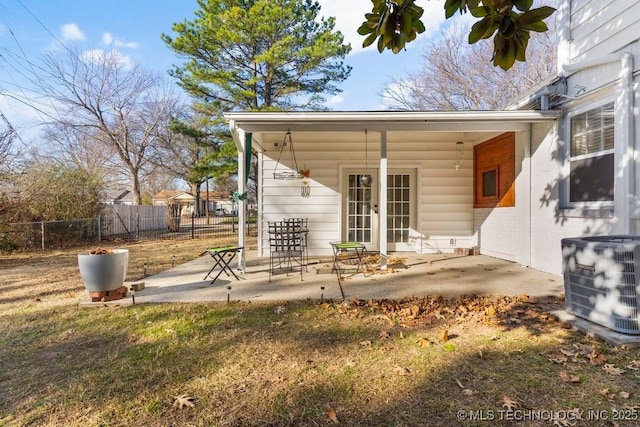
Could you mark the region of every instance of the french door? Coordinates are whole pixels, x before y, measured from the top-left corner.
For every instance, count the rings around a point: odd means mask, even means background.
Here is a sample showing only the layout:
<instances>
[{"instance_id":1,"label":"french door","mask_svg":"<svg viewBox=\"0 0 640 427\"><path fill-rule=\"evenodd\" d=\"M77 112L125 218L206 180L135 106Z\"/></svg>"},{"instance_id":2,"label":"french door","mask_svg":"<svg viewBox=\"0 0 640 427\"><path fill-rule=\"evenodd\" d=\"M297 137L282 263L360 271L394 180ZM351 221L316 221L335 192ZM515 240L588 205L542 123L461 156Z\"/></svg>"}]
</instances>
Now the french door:
<instances>
[{"instance_id":1,"label":"french door","mask_svg":"<svg viewBox=\"0 0 640 427\"><path fill-rule=\"evenodd\" d=\"M360 242L366 245L368 250L379 250L379 221L378 196L379 186L377 179L377 169L370 169L365 172L359 171L346 171L344 177L343 206L344 223L343 232L344 240ZM411 230L415 228L415 170L390 170L387 176L387 214L386 218L387 232L387 245L389 251L405 251L414 250L411 243ZM363 175L371 175L371 185L363 185L362 180Z\"/></svg>"}]
</instances>

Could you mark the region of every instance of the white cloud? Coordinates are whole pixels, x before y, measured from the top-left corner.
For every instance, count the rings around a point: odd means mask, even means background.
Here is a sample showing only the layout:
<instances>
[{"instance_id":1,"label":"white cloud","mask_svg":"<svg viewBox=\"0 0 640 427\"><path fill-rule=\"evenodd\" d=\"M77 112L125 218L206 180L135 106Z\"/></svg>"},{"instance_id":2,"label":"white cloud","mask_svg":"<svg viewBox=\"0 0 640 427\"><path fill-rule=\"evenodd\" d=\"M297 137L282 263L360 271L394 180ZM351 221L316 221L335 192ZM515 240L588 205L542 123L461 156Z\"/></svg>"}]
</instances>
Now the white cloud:
<instances>
[{"instance_id":1,"label":"white cloud","mask_svg":"<svg viewBox=\"0 0 640 427\"><path fill-rule=\"evenodd\" d=\"M61 27L62 36L63 40L67 41L78 40L85 40L86 36L75 23L69 23L71 24L66 24Z\"/></svg>"},{"instance_id":2,"label":"white cloud","mask_svg":"<svg viewBox=\"0 0 640 427\"><path fill-rule=\"evenodd\" d=\"M102 42L105 46L109 46L113 44L116 48L124 48L135 49L140 47L140 44L137 42L125 42L115 37L109 32L104 32L102 38Z\"/></svg>"},{"instance_id":3,"label":"white cloud","mask_svg":"<svg viewBox=\"0 0 640 427\"><path fill-rule=\"evenodd\" d=\"M124 55L115 49L110 51L106 51L102 49L94 49L83 52L81 60L88 62L97 61L102 61L106 59L115 61L121 65L126 68L131 68L135 65L132 59L128 56Z\"/></svg>"},{"instance_id":4,"label":"white cloud","mask_svg":"<svg viewBox=\"0 0 640 427\"><path fill-rule=\"evenodd\" d=\"M140 44L137 42L125 42L118 39L115 39L115 46L118 47L126 48L135 49L140 47Z\"/></svg>"},{"instance_id":5,"label":"white cloud","mask_svg":"<svg viewBox=\"0 0 640 427\"><path fill-rule=\"evenodd\" d=\"M331 97L325 102L325 106L330 107L332 107L340 104L344 102L345 98L342 94L338 94Z\"/></svg>"},{"instance_id":6,"label":"white cloud","mask_svg":"<svg viewBox=\"0 0 640 427\"><path fill-rule=\"evenodd\" d=\"M335 17L336 21L335 28L343 34L346 43L350 43L352 47L352 53L357 53L363 51L362 44L364 37L357 33L358 28L364 20L364 14L370 12L372 8L372 4L371 0L318 0L321 6L320 14L325 17ZM425 11L421 18L427 30L418 36L418 39L432 34L439 31L440 25L445 21L443 0L435 1L422 1L417 4L425 9ZM375 49L374 45L366 49ZM408 43L407 48L411 47L412 43Z\"/></svg>"},{"instance_id":7,"label":"white cloud","mask_svg":"<svg viewBox=\"0 0 640 427\"><path fill-rule=\"evenodd\" d=\"M108 32L104 32L102 36L102 43L107 46L111 45L113 43L114 39L112 35Z\"/></svg>"}]
</instances>

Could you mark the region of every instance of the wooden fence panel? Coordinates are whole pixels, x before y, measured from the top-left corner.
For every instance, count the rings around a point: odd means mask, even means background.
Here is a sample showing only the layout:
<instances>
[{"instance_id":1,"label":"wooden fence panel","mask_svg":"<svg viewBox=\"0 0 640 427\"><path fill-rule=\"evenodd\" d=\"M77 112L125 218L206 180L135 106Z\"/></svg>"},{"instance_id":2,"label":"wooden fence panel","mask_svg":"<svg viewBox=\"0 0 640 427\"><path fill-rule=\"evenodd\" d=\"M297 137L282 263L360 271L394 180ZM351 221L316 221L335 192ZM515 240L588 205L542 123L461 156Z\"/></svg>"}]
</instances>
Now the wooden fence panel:
<instances>
[{"instance_id":1,"label":"wooden fence panel","mask_svg":"<svg viewBox=\"0 0 640 427\"><path fill-rule=\"evenodd\" d=\"M165 230L167 226L165 215L165 206L159 206L121 205L107 205L103 210L101 221L102 236L106 237L114 235L133 235L137 234L141 231L158 230Z\"/></svg>"}]
</instances>

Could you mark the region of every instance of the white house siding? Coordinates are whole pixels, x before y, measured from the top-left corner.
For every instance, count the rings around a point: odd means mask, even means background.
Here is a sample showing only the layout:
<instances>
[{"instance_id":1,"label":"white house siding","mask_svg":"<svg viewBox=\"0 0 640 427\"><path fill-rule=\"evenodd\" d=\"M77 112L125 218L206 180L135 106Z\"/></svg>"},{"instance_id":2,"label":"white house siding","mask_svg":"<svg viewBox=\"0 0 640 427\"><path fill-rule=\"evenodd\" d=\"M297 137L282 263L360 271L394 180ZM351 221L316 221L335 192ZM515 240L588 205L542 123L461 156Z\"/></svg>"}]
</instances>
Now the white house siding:
<instances>
[{"instance_id":1,"label":"white house siding","mask_svg":"<svg viewBox=\"0 0 640 427\"><path fill-rule=\"evenodd\" d=\"M314 167L311 172L312 176L310 180L311 194L308 198L301 197L301 180L273 180L273 172L276 162L266 157L263 163L262 198L259 204L262 214L262 241L263 255L268 255L268 221L280 221L286 217L307 218L311 231L308 250L311 256L326 254L330 248L329 242L339 240L340 215L339 217L340 195L337 189L338 185L338 176L335 167L331 168L335 161L326 161L318 160L314 161ZM268 199L271 203L263 203ZM278 171L283 167L279 164ZM323 168L322 163L328 163Z\"/></svg>"},{"instance_id":2,"label":"white house siding","mask_svg":"<svg viewBox=\"0 0 640 427\"><path fill-rule=\"evenodd\" d=\"M518 221L516 209L516 207L489 209L491 208L475 209L474 214L474 229L481 248L481 254L487 255L511 261L516 261L517 245L517 227Z\"/></svg>"},{"instance_id":3,"label":"white house siding","mask_svg":"<svg viewBox=\"0 0 640 427\"><path fill-rule=\"evenodd\" d=\"M578 64L586 64L615 53L619 54L628 53L634 56L634 73L640 71L640 44L638 40L640 33L640 0L620 0L612 1L590 0L563 0L569 5L568 10L561 8L560 14L564 13L568 16L566 24L570 26L562 35L560 44L568 48L559 50L559 67L562 74L568 77L567 85L569 98L583 97L608 86L619 80L621 72L621 62L617 60L576 70L562 71L563 66L574 67Z\"/></svg>"},{"instance_id":4,"label":"white house siding","mask_svg":"<svg viewBox=\"0 0 640 427\"><path fill-rule=\"evenodd\" d=\"M565 33L568 49L560 51L559 66L568 66L563 74L567 77L568 96L563 107L565 114L549 134L542 125L533 126L531 156L531 267L557 274L562 274L561 238L569 237L615 234L623 233L629 221L620 208L624 203L627 177L621 175L616 181L616 212L607 211L572 209L567 208L566 196L562 192L563 179L566 174L564 166L567 114L592 104L596 106L605 102L605 97L616 100L616 153L622 153L620 148L628 138L623 123L621 88L621 61L616 59L594 66L592 63L613 53L631 53L634 57L634 71L640 70L640 45L637 40L640 33L640 0L603 1L599 0L565 0L570 7L569 29ZM616 162L620 162L622 155L616 154ZM639 105L636 95L635 106Z\"/></svg>"},{"instance_id":5,"label":"white house siding","mask_svg":"<svg viewBox=\"0 0 640 427\"><path fill-rule=\"evenodd\" d=\"M331 253L330 241L341 240L342 216L340 188L342 170L363 169L365 165L365 150L364 133L360 135L338 132L334 134L292 134L298 168L310 170L311 195L307 199L300 196L300 180L283 181L273 179L273 171L276 166L278 171L285 170L282 163L291 163L288 150L283 151L280 164L276 163L280 150L273 144L282 140L258 136L258 143L268 151L261 156L261 174L262 192L259 204L263 218L259 251L262 256L268 256L268 243L267 222L280 220L284 217L300 217L309 218L309 252L311 256L327 255ZM456 145L450 134L443 136L444 142L423 140L427 134L413 133L388 133L388 169L414 169L417 173L417 188L414 194L417 198L416 229L413 234L415 250L419 252L452 252L455 247L470 247L474 245L473 228L473 175L472 142L465 144L462 167L455 171ZM370 132L368 136L367 164L369 168L377 168L379 164L380 133ZM264 203L267 197L271 200L269 204Z\"/></svg>"},{"instance_id":6,"label":"white house siding","mask_svg":"<svg viewBox=\"0 0 640 427\"><path fill-rule=\"evenodd\" d=\"M532 136L531 165L532 172L531 191L531 267L540 270L562 275L562 265L561 238L615 233L615 223L611 218L594 215L585 216L582 212L562 209L560 190L563 175L562 154L557 143L558 139L558 128L557 124L549 133L543 125L533 126Z\"/></svg>"},{"instance_id":7,"label":"white house siding","mask_svg":"<svg viewBox=\"0 0 640 427\"><path fill-rule=\"evenodd\" d=\"M568 35L570 41L567 62L572 63L583 61L588 58L595 58L603 56L626 46L636 41L640 32L640 0L618 0L614 1L592 0L570 0L570 23L571 29Z\"/></svg>"},{"instance_id":8,"label":"white house siding","mask_svg":"<svg viewBox=\"0 0 640 427\"><path fill-rule=\"evenodd\" d=\"M459 170L455 170L455 142L436 142L424 144L417 142L404 142L393 145L390 164L399 163L415 163L420 158L418 174L418 218L416 238L416 250L423 253L451 252L457 247L470 247L474 245L473 230L473 154L471 141L464 144L462 164Z\"/></svg>"},{"instance_id":9,"label":"white house siding","mask_svg":"<svg viewBox=\"0 0 640 427\"><path fill-rule=\"evenodd\" d=\"M525 144L528 144L529 132L516 133L515 142L515 207L482 208L474 209L473 214L473 231L476 245L480 248L482 254L491 256L528 265L528 247L521 247L529 243L521 236L527 223L528 209L527 201L530 177L527 172L523 173L523 162L527 161L525 153Z\"/></svg>"}]
</instances>

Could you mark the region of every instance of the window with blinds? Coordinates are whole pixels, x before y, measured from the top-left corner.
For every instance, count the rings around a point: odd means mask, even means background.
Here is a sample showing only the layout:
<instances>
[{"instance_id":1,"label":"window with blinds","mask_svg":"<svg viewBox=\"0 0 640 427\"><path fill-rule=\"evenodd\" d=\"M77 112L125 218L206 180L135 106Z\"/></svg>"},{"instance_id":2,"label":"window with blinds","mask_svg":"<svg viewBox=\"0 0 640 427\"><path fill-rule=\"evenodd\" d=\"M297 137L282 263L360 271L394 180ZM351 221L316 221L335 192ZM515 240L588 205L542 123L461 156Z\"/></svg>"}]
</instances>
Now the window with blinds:
<instances>
[{"instance_id":1,"label":"window with blinds","mask_svg":"<svg viewBox=\"0 0 640 427\"><path fill-rule=\"evenodd\" d=\"M570 131L571 135L570 156L569 201L573 203L579 202L614 201L614 173L615 169L614 160L615 124L614 103L610 102L599 107L574 116L570 120Z\"/></svg>"}]
</instances>

